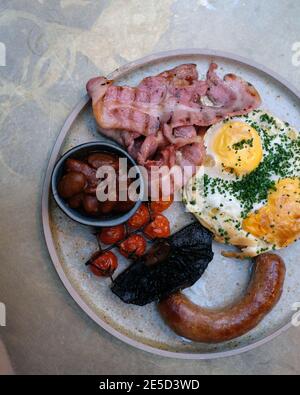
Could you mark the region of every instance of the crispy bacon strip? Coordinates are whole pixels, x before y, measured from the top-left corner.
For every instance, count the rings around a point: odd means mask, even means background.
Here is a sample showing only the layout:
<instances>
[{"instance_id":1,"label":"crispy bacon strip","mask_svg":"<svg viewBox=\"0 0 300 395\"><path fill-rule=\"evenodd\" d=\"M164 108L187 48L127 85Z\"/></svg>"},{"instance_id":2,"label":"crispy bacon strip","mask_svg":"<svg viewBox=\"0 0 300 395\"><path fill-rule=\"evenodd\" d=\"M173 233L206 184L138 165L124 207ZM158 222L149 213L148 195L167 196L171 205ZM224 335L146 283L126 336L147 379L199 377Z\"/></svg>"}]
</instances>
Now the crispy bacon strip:
<instances>
[{"instance_id":1,"label":"crispy bacon strip","mask_svg":"<svg viewBox=\"0 0 300 395\"><path fill-rule=\"evenodd\" d=\"M223 80L216 74L217 64L211 64L208 71L206 80L202 81L198 79L197 67L193 64L186 64L164 72L159 75L145 78L136 88L128 87L114 86L113 82L103 77L95 78L89 81L87 85L87 90L92 99L94 116L101 129L101 133L123 145L135 160L149 170L154 167L160 168L166 166L170 169L177 164L181 168L190 168L193 174L198 166L202 164L205 153L205 148L203 142L203 135L207 127L229 116L240 115L247 113L260 106L261 101L260 96L254 87L239 77L232 74L226 75ZM180 189L187 180L183 179L178 182L174 182L174 189ZM154 184L153 175L149 182Z\"/></svg>"},{"instance_id":2,"label":"crispy bacon strip","mask_svg":"<svg viewBox=\"0 0 300 395\"><path fill-rule=\"evenodd\" d=\"M211 64L208 72L206 81L199 81L196 65L189 65L183 65L154 77L149 77L143 80L137 88L113 86L113 82L102 77L96 78L88 82L87 89L93 101L93 108L95 117L101 129L115 129L133 132L146 136L155 134L167 124L174 128L190 126L209 126L229 116L240 115L247 113L259 107L261 100L259 94L253 86L242 79L232 74L226 75L223 80L216 75L217 64ZM207 95L213 105L205 105L203 99Z\"/></svg>"}]
</instances>

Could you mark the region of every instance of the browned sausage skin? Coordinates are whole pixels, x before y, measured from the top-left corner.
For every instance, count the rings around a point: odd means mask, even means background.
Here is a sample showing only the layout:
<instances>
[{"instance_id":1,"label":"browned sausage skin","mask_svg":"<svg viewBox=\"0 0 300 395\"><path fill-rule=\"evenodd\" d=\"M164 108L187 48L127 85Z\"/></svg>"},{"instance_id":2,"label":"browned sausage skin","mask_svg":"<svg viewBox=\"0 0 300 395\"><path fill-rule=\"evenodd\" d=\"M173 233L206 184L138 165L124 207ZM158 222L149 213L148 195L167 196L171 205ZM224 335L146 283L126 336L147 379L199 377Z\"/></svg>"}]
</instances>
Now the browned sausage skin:
<instances>
[{"instance_id":1,"label":"browned sausage skin","mask_svg":"<svg viewBox=\"0 0 300 395\"><path fill-rule=\"evenodd\" d=\"M235 304L224 309L214 310L203 308L192 303L187 297L180 293L177 293L160 302L159 307L159 311L165 321L178 335L197 342L210 343L219 343L231 340L241 336L245 334L257 326L264 318L275 306L281 297L285 278L286 270L283 260L279 256L269 253L256 257L251 281L244 297Z\"/></svg>"}]
</instances>

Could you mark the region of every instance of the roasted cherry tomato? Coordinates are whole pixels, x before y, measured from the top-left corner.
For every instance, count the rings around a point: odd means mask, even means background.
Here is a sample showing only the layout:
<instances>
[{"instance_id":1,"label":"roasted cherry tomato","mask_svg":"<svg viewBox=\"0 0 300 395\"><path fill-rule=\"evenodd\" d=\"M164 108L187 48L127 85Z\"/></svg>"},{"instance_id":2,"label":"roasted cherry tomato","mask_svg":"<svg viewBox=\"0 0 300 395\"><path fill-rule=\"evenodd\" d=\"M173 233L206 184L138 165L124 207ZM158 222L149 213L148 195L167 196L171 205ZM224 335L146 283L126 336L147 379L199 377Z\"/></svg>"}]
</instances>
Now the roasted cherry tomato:
<instances>
[{"instance_id":1,"label":"roasted cherry tomato","mask_svg":"<svg viewBox=\"0 0 300 395\"><path fill-rule=\"evenodd\" d=\"M118 262L117 257L110 251L102 253L101 251L94 254L94 255L88 263L90 268L94 275L101 277L108 277L112 275L117 268L118 266Z\"/></svg>"},{"instance_id":2,"label":"roasted cherry tomato","mask_svg":"<svg viewBox=\"0 0 300 395\"><path fill-rule=\"evenodd\" d=\"M125 239L126 234L126 230L125 225L118 225L118 226L106 228L103 228L98 237L101 242L107 245L111 245L119 242Z\"/></svg>"},{"instance_id":3,"label":"roasted cherry tomato","mask_svg":"<svg viewBox=\"0 0 300 395\"><path fill-rule=\"evenodd\" d=\"M145 254L147 246L147 244L146 239L139 235L131 235L127 240L120 244L120 253L124 256L128 258L128 257L133 256L139 257Z\"/></svg>"},{"instance_id":4,"label":"roasted cherry tomato","mask_svg":"<svg viewBox=\"0 0 300 395\"><path fill-rule=\"evenodd\" d=\"M144 204L142 204L135 214L129 219L128 224L131 228L136 230L139 229L140 229L146 225L150 220L150 214L148 209L146 205Z\"/></svg>"},{"instance_id":5,"label":"roasted cherry tomato","mask_svg":"<svg viewBox=\"0 0 300 395\"><path fill-rule=\"evenodd\" d=\"M174 201L174 197L172 196L166 200L160 199L162 200L151 202L150 208L153 213L161 213L165 211L172 205Z\"/></svg>"},{"instance_id":6,"label":"roasted cherry tomato","mask_svg":"<svg viewBox=\"0 0 300 395\"><path fill-rule=\"evenodd\" d=\"M151 239L162 238L166 238L170 237L170 224L168 219L164 216L160 214L158 214L154 216L153 222L152 222L146 227L144 231L145 235Z\"/></svg>"}]
</instances>

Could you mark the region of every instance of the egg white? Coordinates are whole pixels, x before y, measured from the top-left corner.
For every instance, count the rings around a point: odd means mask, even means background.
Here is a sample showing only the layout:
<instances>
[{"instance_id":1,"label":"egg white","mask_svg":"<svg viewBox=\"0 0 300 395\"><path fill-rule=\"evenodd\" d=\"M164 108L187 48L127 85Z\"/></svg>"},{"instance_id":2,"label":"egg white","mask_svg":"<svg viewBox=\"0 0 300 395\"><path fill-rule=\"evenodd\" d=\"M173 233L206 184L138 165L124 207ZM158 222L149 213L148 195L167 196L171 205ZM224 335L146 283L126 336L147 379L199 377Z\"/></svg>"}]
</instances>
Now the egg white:
<instances>
[{"instance_id":1,"label":"egg white","mask_svg":"<svg viewBox=\"0 0 300 395\"><path fill-rule=\"evenodd\" d=\"M241 248L241 253L234 253L230 255L241 258L250 257L254 257L264 252L270 251L278 248L278 246L267 242L266 240L257 238L242 229L243 215L244 208L241 202L236 196L225 190L219 191L216 187L213 193L204 194L204 177L205 175L212 179L219 179L231 182L238 179L237 174L232 174L223 168L221 161L215 153L213 147L213 142L217 134L226 122L234 122L236 121L254 125L260 136L262 143L266 137L272 136L267 148L263 143L263 159L276 148L276 144L285 145L285 140L284 136L288 136L288 141L291 139L299 139L299 133L286 123L266 112L262 110L257 110L242 117L233 117L211 127L207 132L204 140L206 148L207 158L203 166L200 167L195 177L191 179L185 190L184 200L189 211L193 213L202 224L214 233L216 241L237 246ZM290 160L290 167L293 177L300 177L300 159L297 152ZM256 202L251 211L252 212L261 208L266 205L267 201L264 200ZM276 182L283 178L278 174L272 174L272 180Z\"/></svg>"}]
</instances>

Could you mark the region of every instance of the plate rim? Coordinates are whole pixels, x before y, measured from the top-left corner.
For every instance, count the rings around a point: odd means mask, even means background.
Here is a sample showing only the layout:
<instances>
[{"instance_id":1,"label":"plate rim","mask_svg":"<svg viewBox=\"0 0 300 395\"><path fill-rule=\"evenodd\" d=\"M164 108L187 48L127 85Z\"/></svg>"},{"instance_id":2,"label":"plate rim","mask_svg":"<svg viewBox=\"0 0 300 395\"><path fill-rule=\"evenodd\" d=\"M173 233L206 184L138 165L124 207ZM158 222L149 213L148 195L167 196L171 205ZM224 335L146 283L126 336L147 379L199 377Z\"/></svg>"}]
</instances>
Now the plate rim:
<instances>
[{"instance_id":1,"label":"plate rim","mask_svg":"<svg viewBox=\"0 0 300 395\"><path fill-rule=\"evenodd\" d=\"M49 201L51 190L51 177L53 169L58 158L61 148L70 129L78 116L88 104L90 101L89 95L85 95L78 103L71 112L67 118L56 140L50 155L45 175L42 191L41 204L41 208L43 231L49 255L60 279L72 298L88 316L108 333L127 344L137 349L162 357L190 360L210 360L238 355L255 349L271 341L292 327L292 323L286 324L271 334L246 346L227 351L207 353L181 352L169 351L149 346L122 333L103 320L92 310L75 289L65 273L63 269L53 241L49 211ZM129 72L132 72L139 68L161 61L165 61L173 58L187 56L200 56L217 57L237 62L243 64L266 74L292 92L296 98L300 100L300 91L292 84L277 73L265 66L244 57L227 52L215 50L203 49L179 49L177 50L165 51L149 55L132 62L125 64L107 76L111 79L120 78Z\"/></svg>"}]
</instances>

